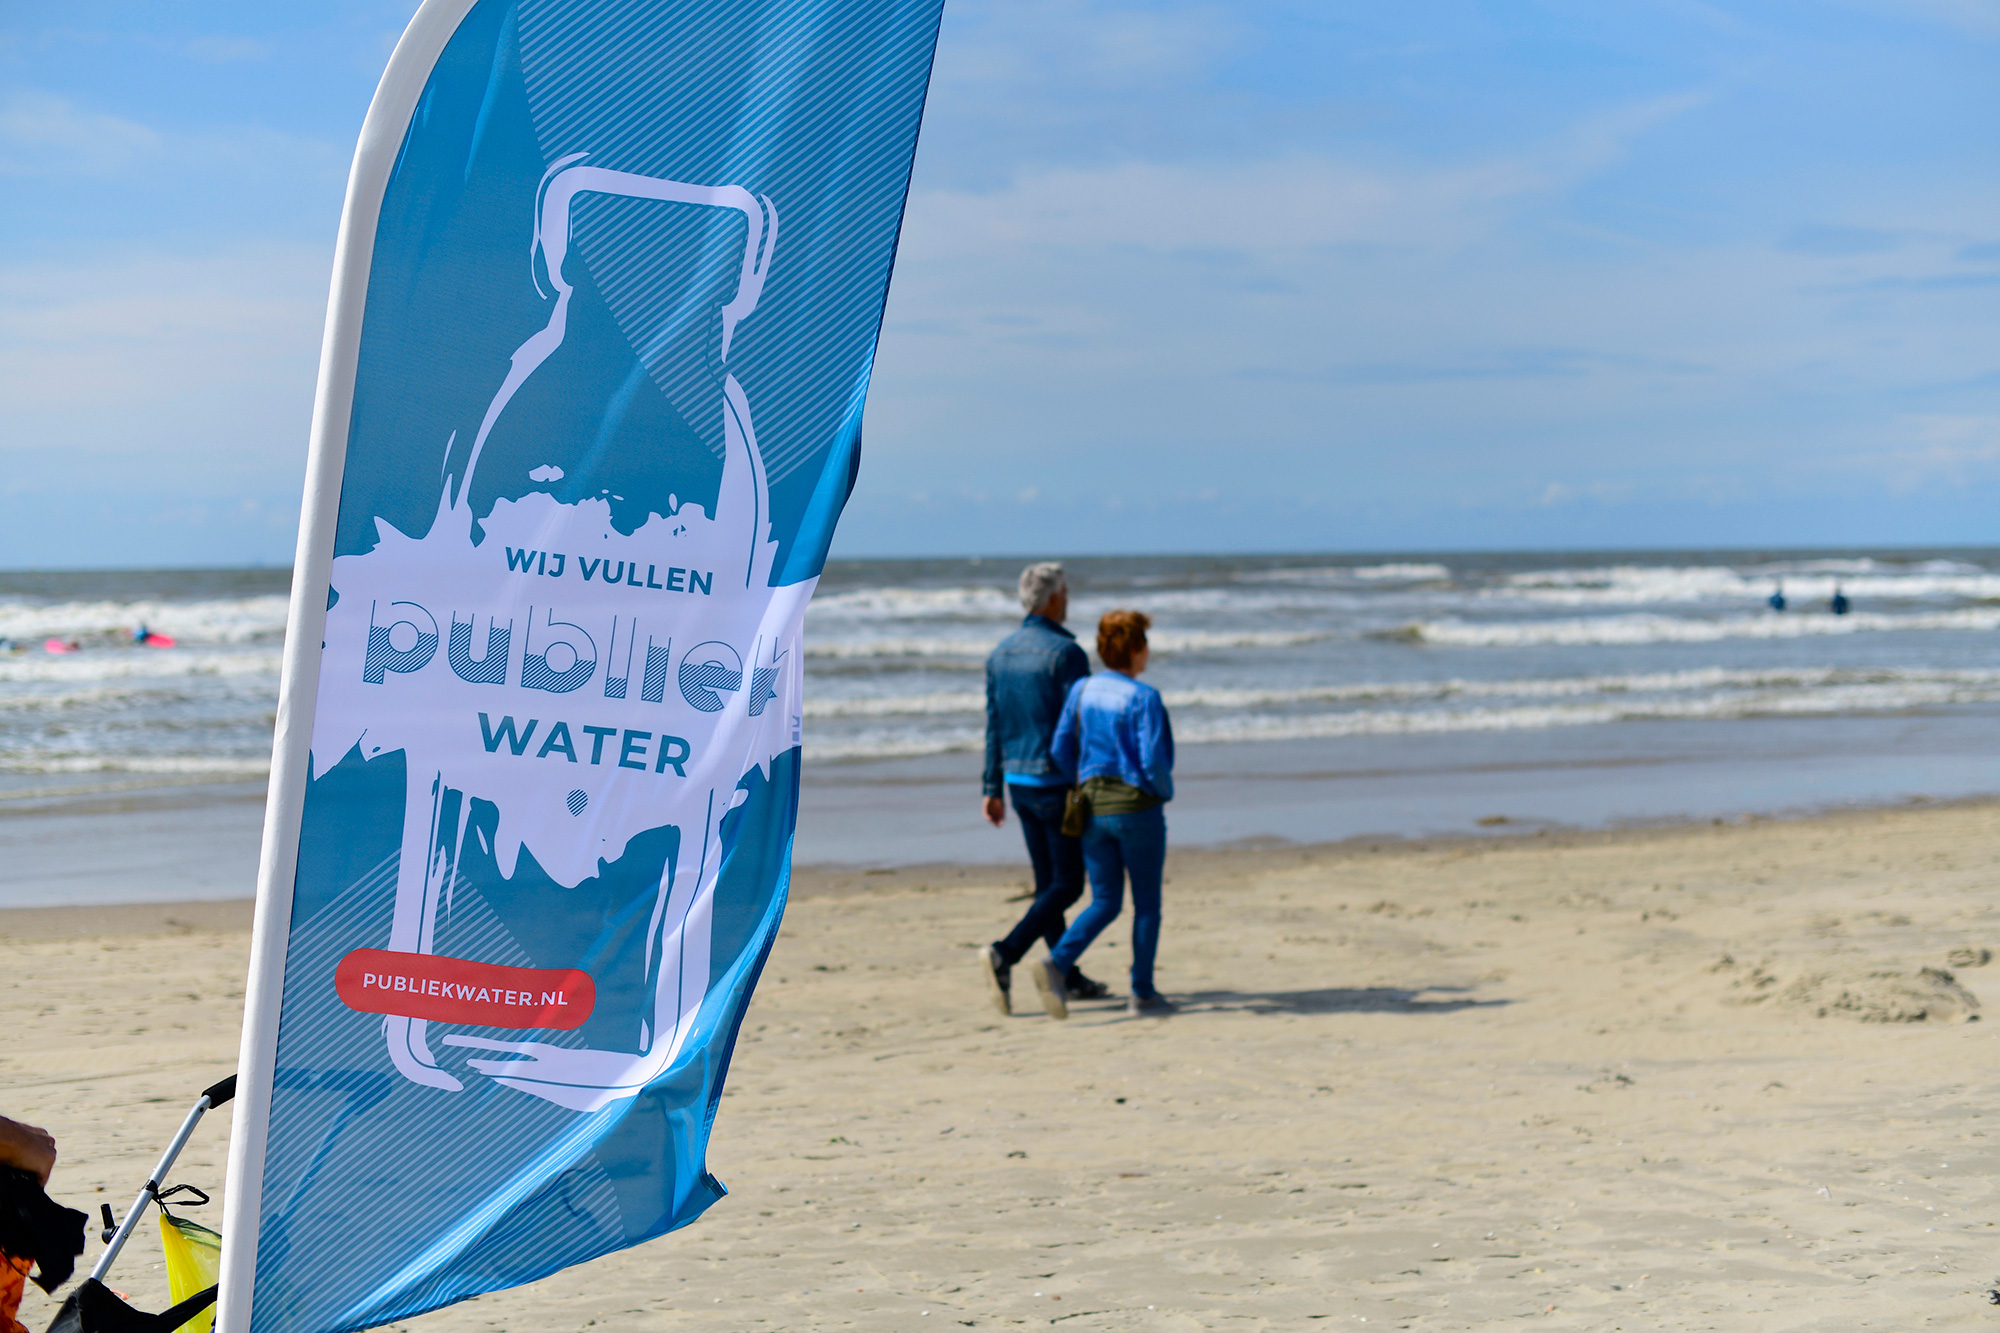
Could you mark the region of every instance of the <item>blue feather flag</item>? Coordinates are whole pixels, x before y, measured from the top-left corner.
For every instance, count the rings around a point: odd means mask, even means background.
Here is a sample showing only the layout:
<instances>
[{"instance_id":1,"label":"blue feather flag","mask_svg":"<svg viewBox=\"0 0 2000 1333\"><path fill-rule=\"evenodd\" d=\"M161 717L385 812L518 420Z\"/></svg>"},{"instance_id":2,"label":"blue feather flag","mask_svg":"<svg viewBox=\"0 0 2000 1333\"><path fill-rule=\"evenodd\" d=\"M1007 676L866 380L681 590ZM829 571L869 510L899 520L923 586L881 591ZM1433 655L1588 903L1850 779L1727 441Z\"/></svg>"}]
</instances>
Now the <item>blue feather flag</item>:
<instances>
[{"instance_id":1,"label":"blue feather flag","mask_svg":"<svg viewBox=\"0 0 2000 1333\"><path fill-rule=\"evenodd\" d=\"M800 773L803 616L858 463L863 412L943 0L427 0L396 51L363 130L343 218L315 417L260 883L218 1306L220 1333L325 1333L374 1326L538 1277L686 1225L724 1194L705 1152L737 1032L784 909Z\"/></svg>"}]
</instances>

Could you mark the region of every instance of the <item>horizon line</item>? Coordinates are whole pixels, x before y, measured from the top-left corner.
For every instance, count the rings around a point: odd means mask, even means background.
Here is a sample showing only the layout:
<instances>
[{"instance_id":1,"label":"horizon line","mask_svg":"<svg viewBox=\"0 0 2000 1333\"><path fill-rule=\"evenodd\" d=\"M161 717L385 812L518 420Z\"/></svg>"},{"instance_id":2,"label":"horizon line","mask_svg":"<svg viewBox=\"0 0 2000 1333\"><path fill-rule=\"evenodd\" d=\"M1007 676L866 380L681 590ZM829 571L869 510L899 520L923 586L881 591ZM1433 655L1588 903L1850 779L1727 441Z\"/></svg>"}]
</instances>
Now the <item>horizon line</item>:
<instances>
[{"instance_id":1,"label":"horizon line","mask_svg":"<svg viewBox=\"0 0 2000 1333\"><path fill-rule=\"evenodd\" d=\"M972 564L1046 560L1066 561L1248 559L1273 560L1316 559L1363 559L1375 561L1404 557L1638 556L1676 554L1694 556L1861 556L1893 554L2000 552L1999 543L1905 543L1765 545L1677 545L1640 543L1621 547L1592 544L1509 547L1473 546L1254 549L1099 551L940 552L916 554L842 554L829 556L825 564L960 562ZM291 564L252 562L240 564L154 565L86 564L0 568L0 578L70 574L135 574L292 572Z\"/></svg>"}]
</instances>

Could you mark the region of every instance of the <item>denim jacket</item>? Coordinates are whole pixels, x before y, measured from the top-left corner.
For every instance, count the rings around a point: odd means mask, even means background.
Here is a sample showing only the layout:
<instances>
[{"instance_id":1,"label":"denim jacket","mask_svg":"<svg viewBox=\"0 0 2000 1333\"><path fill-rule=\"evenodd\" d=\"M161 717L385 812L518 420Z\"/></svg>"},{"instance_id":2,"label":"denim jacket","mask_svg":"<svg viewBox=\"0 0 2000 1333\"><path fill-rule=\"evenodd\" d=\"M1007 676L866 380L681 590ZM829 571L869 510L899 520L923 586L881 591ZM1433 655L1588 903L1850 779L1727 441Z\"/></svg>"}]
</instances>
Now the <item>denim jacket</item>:
<instances>
[{"instance_id":1,"label":"denim jacket","mask_svg":"<svg viewBox=\"0 0 2000 1333\"><path fill-rule=\"evenodd\" d=\"M1075 684L1070 690L1051 745L1052 758L1072 781L1080 784L1099 777L1110 778L1169 802L1175 797L1172 776L1175 753L1170 721L1159 691L1119 672L1105 671Z\"/></svg>"},{"instance_id":2,"label":"denim jacket","mask_svg":"<svg viewBox=\"0 0 2000 1333\"><path fill-rule=\"evenodd\" d=\"M982 788L985 796L1002 796L1007 775L1030 779L1041 785L1065 784L1067 779L1049 756L1050 741L1071 685L1089 674L1089 658L1070 632L1046 617L1030 613L1019 628L994 649L986 661L986 742Z\"/></svg>"}]
</instances>

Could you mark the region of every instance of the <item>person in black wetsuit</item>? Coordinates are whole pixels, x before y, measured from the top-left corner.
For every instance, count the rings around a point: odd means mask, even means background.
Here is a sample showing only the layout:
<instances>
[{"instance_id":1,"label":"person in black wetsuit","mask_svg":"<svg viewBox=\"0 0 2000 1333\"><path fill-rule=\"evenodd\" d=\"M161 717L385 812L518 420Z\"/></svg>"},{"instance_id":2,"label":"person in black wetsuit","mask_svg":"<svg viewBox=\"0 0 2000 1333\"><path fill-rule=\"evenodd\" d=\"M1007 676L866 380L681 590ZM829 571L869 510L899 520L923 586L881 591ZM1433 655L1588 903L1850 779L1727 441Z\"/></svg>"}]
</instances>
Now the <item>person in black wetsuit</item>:
<instances>
[{"instance_id":1,"label":"person in black wetsuit","mask_svg":"<svg viewBox=\"0 0 2000 1333\"><path fill-rule=\"evenodd\" d=\"M1832 614L1836 616L1843 616L1849 613L1852 604L1837 583L1834 592L1830 600L1829 606Z\"/></svg>"}]
</instances>

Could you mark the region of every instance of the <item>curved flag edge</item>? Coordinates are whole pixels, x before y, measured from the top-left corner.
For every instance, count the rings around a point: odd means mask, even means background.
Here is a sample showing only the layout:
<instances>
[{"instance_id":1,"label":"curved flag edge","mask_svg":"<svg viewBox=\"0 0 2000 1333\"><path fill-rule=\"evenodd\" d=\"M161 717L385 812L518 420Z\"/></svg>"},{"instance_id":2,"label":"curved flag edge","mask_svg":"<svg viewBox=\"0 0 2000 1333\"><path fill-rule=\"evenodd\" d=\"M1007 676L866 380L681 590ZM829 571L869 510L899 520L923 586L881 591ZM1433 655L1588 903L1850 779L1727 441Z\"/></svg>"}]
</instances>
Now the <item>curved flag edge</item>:
<instances>
[{"instance_id":1,"label":"curved flag edge","mask_svg":"<svg viewBox=\"0 0 2000 1333\"><path fill-rule=\"evenodd\" d=\"M255 913L225 1192L221 1270L214 1333L249 1333L262 1191L283 984L323 638L361 335L377 225L387 186L419 100L438 59L477 0L425 0L398 41L368 109L354 154L337 237L309 441L299 535L296 547L255 904Z\"/></svg>"}]
</instances>

